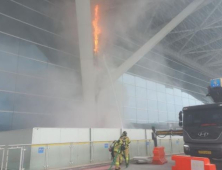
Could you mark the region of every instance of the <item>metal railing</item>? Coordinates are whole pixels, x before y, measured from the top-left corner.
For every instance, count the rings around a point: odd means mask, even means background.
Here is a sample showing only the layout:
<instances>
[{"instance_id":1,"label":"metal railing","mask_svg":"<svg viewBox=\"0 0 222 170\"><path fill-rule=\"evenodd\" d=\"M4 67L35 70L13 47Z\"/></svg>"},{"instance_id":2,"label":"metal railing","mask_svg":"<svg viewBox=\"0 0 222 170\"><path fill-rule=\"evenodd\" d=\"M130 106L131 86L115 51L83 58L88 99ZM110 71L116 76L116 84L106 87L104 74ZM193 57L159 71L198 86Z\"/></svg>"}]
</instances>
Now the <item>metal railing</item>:
<instances>
[{"instance_id":1,"label":"metal railing","mask_svg":"<svg viewBox=\"0 0 222 170\"><path fill-rule=\"evenodd\" d=\"M0 150L2 153L1 158L2 156L1 161L1 170L3 170L4 161L5 153L5 145L0 145Z\"/></svg>"},{"instance_id":2,"label":"metal railing","mask_svg":"<svg viewBox=\"0 0 222 170\"><path fill-rule=\"evenodd\" d=\"M89 164L102 163L111 161L111 156L108 149L112 141L95 141L91 142L81 142L59 143L33 144L24 144L16 145L0 146L0 151L2 151L1 170L17 169L20 170L44 170L60 168L70 168L83 165ZM152 153L154 145L152 140L146 140L132 140L130 147L130 152L131 158L135 156L152 156ZM164 146L166 154L171 155L169 154L182 153L183 151L183 139L159 139L158 141L159 145Z\"/></svg>"}]
</instances>

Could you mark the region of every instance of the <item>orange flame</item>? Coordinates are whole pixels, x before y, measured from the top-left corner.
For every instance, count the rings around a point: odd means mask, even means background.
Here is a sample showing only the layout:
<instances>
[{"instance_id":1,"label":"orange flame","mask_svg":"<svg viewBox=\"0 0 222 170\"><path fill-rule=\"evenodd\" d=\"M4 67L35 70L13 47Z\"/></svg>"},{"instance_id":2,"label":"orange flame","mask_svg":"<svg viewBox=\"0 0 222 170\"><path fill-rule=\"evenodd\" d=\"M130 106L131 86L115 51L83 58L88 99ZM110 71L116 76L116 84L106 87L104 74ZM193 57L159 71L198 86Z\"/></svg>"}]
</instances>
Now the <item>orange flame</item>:
<instances>
[{"instance_id":1,"label":"orange flame","mask_svg":"<svg viewBox=\"0 0 222 170\"><path fill-rule=\"evenodd\" d=\"M93 36L94 34L94 52L97 53L98 53L99 49L99 34L101 33L101 29L100 29L98 24L99 22L99 6L97 5L96 4L94 12L94 16L93 25L94 31Z\"/></svg>"}]
</instances>

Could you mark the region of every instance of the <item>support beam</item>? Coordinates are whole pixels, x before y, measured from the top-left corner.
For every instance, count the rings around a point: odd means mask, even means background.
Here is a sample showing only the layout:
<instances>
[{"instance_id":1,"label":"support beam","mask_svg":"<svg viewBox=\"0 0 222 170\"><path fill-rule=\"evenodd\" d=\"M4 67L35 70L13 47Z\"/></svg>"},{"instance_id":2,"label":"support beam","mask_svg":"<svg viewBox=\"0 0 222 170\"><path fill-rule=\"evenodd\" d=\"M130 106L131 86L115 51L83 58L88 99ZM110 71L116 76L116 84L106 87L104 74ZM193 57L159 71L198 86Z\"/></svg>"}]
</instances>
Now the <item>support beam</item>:
<instances>
[{"instance_id":1,"label":"support beam","mask_svg":"<svg viewBox=\"0 0 222 170\"><path fill-rule=\"evenodd\" d=\"M207 61L202 65L207 66L208 63L212 61L212 60L218 56L217 52L216 54L212 55L214 56L208 57Z\"/></svg>"},{"instance_id":2,"label":"support beam","mask_svg":"<svg viewBox=\"0 0 222 170\"><path fill-rule=\"evenodd\" d=\"M202 65L198 64L198 63L193 61L193 60L188 58L184 56L178 57L180 54L174 51L168 49L164 50L162 48L158 49L157 47L156 51L161 51L163 54L168 55L172 57L176 60L194 69L211 78L218 77L220 77L219 74L218 74L215 72Z\"/></svg>"},{"instance_id":3,"label":"support beam","mask_svg":"<svg viewBox=\"0 0 222 170\"><path fill-rule=\"evenodd\" d=\"M222 25L217 25L219 26L212 26L204 28L203 30L207 30L214 29L222 28Z\"/></svg>"},{"instance_id":4,"label":"support beam","mask_svg":"<svg viewBox=\"0 0 222 170\"><path fill-rule=\"evenodd\" d=\"M211 1L204 1L206 2L202 3L203 4L199 6L194 12L195 12L203 8L213 2ZM194 29L187 29L187 30L173 31L169 34L179 33L190 32L190 31L194 32L196 30Z\"/></svg>"},{"instance_id":5,"label":"support beam","mask_svg":"<svg viewBox=\"0 0 222 170\"><path fill-rule=\"evenodd\" d=\"M149 30L152 23L153 23L153 19L155 18L156 14L159 9L161 3L157 2L156 3L153 8L152 17L148 23L147 27L146 28L145 33L148 33Z\"/></svg>"},{"instance_id":6,"label":"support beam","mask_svg":"<svg viewBox=\"0 0 222 170\"><path fill-rule=\"evenodd\" d=\"M222 67L222 62L217 63L219 64L212 65L208 65L209 68L212 69L213 66L215 70L222 70L222 69L221 65ZM211 67L212 68L210 68L210 67Z\"/></svg>"},{"instance_id":7,"label":"support beam","mask_svg":"<svg viewBox=\"0 0 222 170\"><path fill-rule=\"evenodd\" d=\"M188 33L182 36L178 36L178 38L176 38L176 39L172 41L167 44L169 46L173 44L178 41L179 41L193 34L193 32L189 32L191 33Z\"/></svg>"},{"instance_id":8,"label":"support beam","mask_svg":"<svg viewBox=\"0 0 222 170\"><path fill-rule=\"evenodd\" d=\"M210 27L215 24L221 21L222 21L222 18L218 18L220 19L216 19L209 23L206 28Z\"/></svg>"},{"instance_id":9,"label":"support beam","mask_svg":"<svg viewBox=\"0 0 222 170\"><path fill-rule=\"evenodd\" d=\"M211 64L207 65L207 67L221 67L222 65L222 61L218 61L216 62L213 63L215 64ZM221 69L222 68L220 68L220 69Z\"/></svg>"},{"instance_id":10,"label":"support beam","mask_svg":"<svg viewBox=\"0 0 222 170\"><path fill-rule=\"evenodd\" d=\"M222 60L219 60L212 62L208 64L209 68L211 66L218 66L222 65Z\"/></svg>"},{"instance_id":11,"label":"support beam","mask_svg":"<svg viewBox=\"0 0 222 170\"><path fill-rule=\"evenodd\" d=\"M153 49L163 38L177 26L186 18L196 10L205 0L196 0L191 3L180 13L173 19L163 28L146 43L137 51L127 60L118 68L116 70L111 76L112 80L114 81L116 80L123 74L128 70L135 64L145 55ZM109 81L107 79L102 86L102 87L108 85Z\"/></svg>"},{"instance_id":12,"label":"support beam","mask_svg":"<svg viewBox=\"0 0 222 170\"><path fill-rule=\"evenodd\" d=\"M213 54L209 53L206 53L206 54L195 57L194 60L198 62L200 60L208 57Z\"/></svg>"},{"instance_id":13,"label":"support beam","mask_svg":"<svg viewBox=\"0 0 222 170\"><path fill-rule=\"evenodd\" d=\"M201 28L197 31L201 31L214 29L221 28L222 26L208 26L206 27ZM182 33L191 32L195 32L195 29L186 29L188 30L183 30L171 32L170 34L175 34Z\"/></svg>"},{"instance_id":14,"label":"support beam","mask_svg":"<svg viewBox=\"0 0 222 170\"><path fill-rule=\"evenodd\" d=\"M190 52L186 53L186 55L189 54L193 54L202 53L209 52L207 53L212 52L217 52L222 51L222 49L214 49L210 50L203 50Z\"/></svg>"},{"instance_id":15,"label":"support beam","mask_svg":"<svg viewBox=\"0 0 222 170\"><path fill-rule=\"evenodd\" d=\"M211 44L220 40L222 40L222 36L220 36L210 41L200 45L195 46L184 51L183 54L185 54L197 49L200 48L207 46Z\"/></svg>"},{"instance_id":16,"label":"support beam","mask_svg":"<svg viewBox=\"0 0 222 170\"><path fill-rule=\"evenodd\" d=\"M96 116L92 114L96 114L95 105L95 77L94 60L92 38L91 9L90 0L76 0L76 11L77 15L78 31L79 44L80 56L81 67L82 81L83 92L84 102L86 110L83 111L86 115L89 114L87 119L83 120L91 119L91 121L88 121L88 127L93 127L92 123L96 123L92 119L96 117Z\"/></svg>"},{"instance_id":17,"label":"support beam","mask_svg":"<svg viewBox=\"0 0 222 170\"><path fill-rule=\"evenodd\" d=\"M191 32L195 32L195 29L185 29L183 30L173 31L168 34L175 34L182 33Z\"/></svg>"},{"instance_id":18,"label":"support beam","mask_svg":"<svg viewBox=\"0 0 222 170\"><path fill-rule=\"evenodd\" d=\"M179 53L181 53L181 52L188 44L196 34L201 28L201 27L205 26L204 25L212 15L213 13L214 15L214 13L220 6L222 2L222 0L214 7L214 8L210 13L204 20L201 24L196 30L193 35L189 38L180 50Z\"/></svg>"},{"instance_id":19,"label":"support beam","mask_svg":"<svg viewBox=\"0 0 222 170\"><path fill-rule=\"evenodd\" d=\"M207 1L209 0L206 1L198 7L195 11L195 12L203 8L213 2L211 1Z\"/></svg>"}]
</instances>

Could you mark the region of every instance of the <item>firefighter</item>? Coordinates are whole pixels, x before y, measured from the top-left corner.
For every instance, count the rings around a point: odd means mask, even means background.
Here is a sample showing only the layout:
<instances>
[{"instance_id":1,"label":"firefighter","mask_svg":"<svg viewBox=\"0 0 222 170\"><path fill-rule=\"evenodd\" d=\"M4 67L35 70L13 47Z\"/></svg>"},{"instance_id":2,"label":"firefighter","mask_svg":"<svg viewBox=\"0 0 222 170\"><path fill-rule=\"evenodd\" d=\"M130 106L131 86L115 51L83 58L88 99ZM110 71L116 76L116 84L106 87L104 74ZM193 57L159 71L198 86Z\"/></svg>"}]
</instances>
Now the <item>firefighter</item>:
<instances>
[{"instance_id":1,"label":"firefighter","mask_svg":"<svg viewBox=\"0 0 222 170\"><path fill-rule=\"evenodd\" d=\"M116 141L113 148L115 161L115 170L120 170L121 169L120 166L120 156L122 151L121 151L123 143L122 139L118 139L120 140Z\"/></svg>"},{"instance_id":2,"label":"firefighter","mask_svg":"<svg viewBox=\"0 0 222 170\"><path fill-rule=\"evenodd\" d=\"M124 131L121 136L120 139L122 140L123 144L122 150L123 154L122 152L124 158L125 158L126 163L126 167L130 166L129 165L129 145L131 142L128 136L127 137L127 133L128 132Z\"/></svg>"}]
</instances>

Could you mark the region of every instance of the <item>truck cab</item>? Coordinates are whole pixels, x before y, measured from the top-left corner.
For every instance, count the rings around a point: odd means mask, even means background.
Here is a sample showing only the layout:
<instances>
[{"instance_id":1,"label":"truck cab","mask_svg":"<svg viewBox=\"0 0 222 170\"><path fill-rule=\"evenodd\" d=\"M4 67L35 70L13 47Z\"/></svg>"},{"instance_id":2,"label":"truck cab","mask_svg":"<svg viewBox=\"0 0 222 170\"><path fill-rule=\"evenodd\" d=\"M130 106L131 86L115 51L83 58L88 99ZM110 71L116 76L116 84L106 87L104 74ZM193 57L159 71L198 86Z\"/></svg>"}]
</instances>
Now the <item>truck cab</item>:
<instances>
[{"instance_id":1,"label":"truck cab","mask_svg":"<svg viewBox=\"0 0 222 170\"><path fill-rule=\"evenodd\" d=\"M210 104L197 106L185 107L183 109L183 135L185 144L184 145L184 150L185 154L193 156L203 157L216 158L222 158L222 103L217 103L215 104Z\"/></svg>"},{"instance_id":2,"label":"truck cab","mask_svg":"<svg viewBox=\"0 0 222 170\"><path fill-rule=\"evenodd\" d=\"M213 99L214 103L213 104L209 104L196 106L184 107L182 112L179 113L179 124L183 129L183 135L185 144L184 145L184 153L188 155L202 157L217 158L222 159L222 77L217 79L212 79L208 88L208 92L207 96L209 96Z\"/></svg>"}]
</instances>

